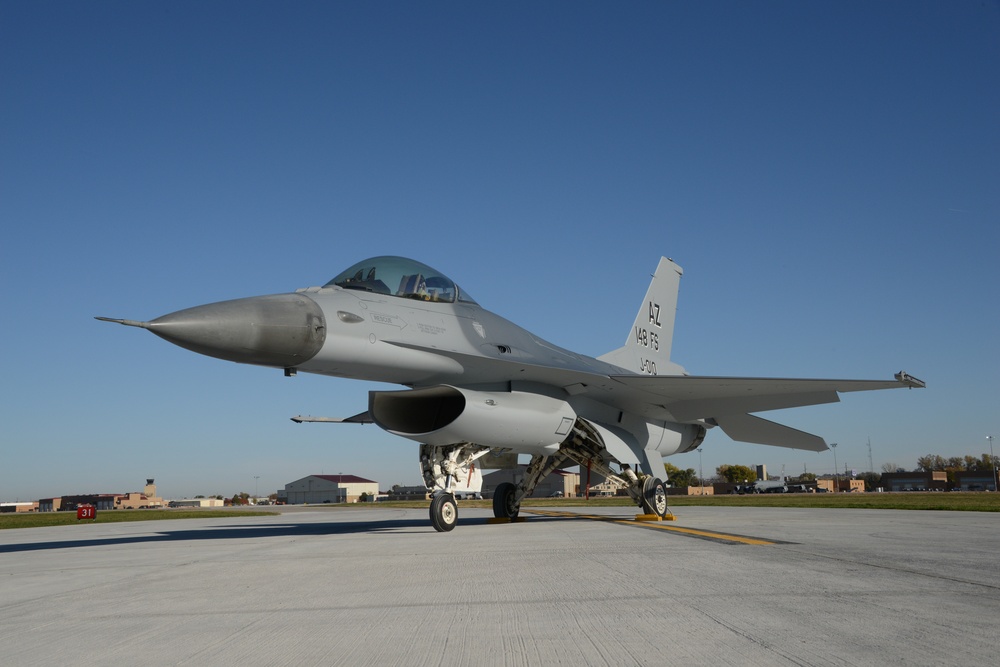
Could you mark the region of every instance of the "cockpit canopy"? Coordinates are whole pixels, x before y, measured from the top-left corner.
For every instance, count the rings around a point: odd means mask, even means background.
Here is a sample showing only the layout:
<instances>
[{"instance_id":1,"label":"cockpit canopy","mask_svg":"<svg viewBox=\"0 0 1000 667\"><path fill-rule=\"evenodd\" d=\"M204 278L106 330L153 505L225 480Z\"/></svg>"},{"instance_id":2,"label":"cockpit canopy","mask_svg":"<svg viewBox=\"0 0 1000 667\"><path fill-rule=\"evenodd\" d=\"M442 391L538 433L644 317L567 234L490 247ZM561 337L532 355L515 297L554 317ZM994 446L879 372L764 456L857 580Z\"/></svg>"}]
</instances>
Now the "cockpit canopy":
<instances>
[{"instance_id":1,"label":"cockpit canopy","mask_svg":"<svg viewBox=\"0 0 1000 667\"><path fill-rule=\"evenodd\" d=\"M328 282L326 286L338 286L345 289L352 289L426 301L454 303L452 302L476 303L469 295L464 293L452 280L425 264L406 258L394 256L379 256L355 264Z\"/></svg>"}]
</instances>

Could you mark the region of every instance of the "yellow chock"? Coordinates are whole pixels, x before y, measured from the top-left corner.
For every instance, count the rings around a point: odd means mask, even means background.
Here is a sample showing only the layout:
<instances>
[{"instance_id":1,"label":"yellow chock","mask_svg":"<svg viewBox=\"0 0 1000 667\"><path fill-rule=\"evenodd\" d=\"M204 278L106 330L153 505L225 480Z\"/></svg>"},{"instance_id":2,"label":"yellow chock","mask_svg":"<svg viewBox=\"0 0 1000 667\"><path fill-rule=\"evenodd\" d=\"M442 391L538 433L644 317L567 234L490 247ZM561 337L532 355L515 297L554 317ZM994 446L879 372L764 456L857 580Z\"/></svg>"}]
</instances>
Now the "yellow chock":
<instances>
[{"instance_id":1,"label":"yellow chock","mask_svg":"<svg viewBox=\"0 0 1000 667\"><path fill-rule=\"evenodd\" d=\"M676 521L676 516L669 512L666 516L662 517L655 514L639 514L635 515L635 521L640 522L648 522L671 521Z\"/></svg>"}]
</instances>

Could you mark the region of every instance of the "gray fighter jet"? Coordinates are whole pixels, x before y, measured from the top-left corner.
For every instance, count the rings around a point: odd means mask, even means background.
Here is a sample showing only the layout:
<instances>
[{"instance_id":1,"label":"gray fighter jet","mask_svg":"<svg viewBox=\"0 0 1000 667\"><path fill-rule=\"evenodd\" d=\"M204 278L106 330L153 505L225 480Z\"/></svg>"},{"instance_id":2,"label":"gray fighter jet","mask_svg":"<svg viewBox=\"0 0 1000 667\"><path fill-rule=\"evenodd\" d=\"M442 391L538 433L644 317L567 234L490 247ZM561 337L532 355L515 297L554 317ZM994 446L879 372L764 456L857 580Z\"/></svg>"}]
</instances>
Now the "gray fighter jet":
<instances>
[{"instance_id":1,"label":"gray fighter jet","mask_svg":"<svg viewBox=\"0 0 1000 667\"><path fill-rule=\"evenodd\" d=\"M289 293L231 300L178 311L147 322L107 318L98 319L147 329L165 340L198 353L230 361L284 369L286 376L301 372L399 384L407 390L369 392L367 412L344 419L298 417L293 420L373 423L388 432L420 442L419 457L425 484L433 493L429 519L438 532L455 527L458 515L453 489L467 481L472 471L515 461L518 453L532 457L520 484L500 483L493 496L495 517L515 519L523 499L554 469L574 464L623 484L644 513L665 516L668 512L663 457L697 449L709 428L718 427L734 440L816 451L828 449L822 438L756 417L752 413L839 401L838 392L924 387L924 383L902 372L891 381L706 377L690 376L669 358L682 268L662 257L624 345L596 359L559 348L482 307L450 278L426 265L403 257L381 256L357 263L324 285Z\"/></svg>"}]
</instances>

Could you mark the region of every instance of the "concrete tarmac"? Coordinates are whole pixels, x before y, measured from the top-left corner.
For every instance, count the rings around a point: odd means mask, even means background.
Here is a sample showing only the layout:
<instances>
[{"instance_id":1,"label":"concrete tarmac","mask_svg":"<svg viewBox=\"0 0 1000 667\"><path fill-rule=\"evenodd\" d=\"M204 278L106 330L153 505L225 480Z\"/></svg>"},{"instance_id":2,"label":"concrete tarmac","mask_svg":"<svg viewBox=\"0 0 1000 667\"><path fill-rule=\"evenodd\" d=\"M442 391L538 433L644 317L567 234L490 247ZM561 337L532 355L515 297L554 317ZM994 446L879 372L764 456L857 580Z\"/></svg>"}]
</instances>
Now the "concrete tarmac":
<instances>
[{"instance_id":1,"label":"concrete tarmac","mask_svg":"<svg viewBox=\"0 0 1000 667\"><path fill-rule=\"evenodd\" d=\"M631 522L624 508L597 508L587 512L624 521L528 514L525 523L488 525L489 511L460 507L459 527L441 535L430 527L426 510L347 508L291 508L279 516L82 525L0 531L0 662L6 665L577 665L922 665L995 664L997 620L1000 616L1000 514L830 509L681 507L677 521L644 528Z\"/></svg>"}]
</instances>

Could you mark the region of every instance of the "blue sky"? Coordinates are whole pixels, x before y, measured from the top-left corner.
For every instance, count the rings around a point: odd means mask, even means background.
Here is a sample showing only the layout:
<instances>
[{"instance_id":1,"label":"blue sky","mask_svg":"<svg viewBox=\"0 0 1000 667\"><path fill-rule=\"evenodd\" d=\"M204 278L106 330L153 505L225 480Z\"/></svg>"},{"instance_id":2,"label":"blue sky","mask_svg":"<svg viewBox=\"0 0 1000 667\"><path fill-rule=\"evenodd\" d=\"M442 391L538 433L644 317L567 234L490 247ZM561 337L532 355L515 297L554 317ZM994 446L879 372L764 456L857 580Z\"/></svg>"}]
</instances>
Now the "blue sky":
<instances>
[{"instance_id":1,"label":"blue sky","mask_svg":"<svg viewBox=\"0 0 1000 667\"><path fill-rule=\"evenodd\" d=\"M35 499L53 494L137 490L152 476L165 496L267 491L310 473L353 473L390 485L419 483L416 445L369 427L294 425L292 414L349 415L365 409L368 384L237 365L191 354L140 331L95 322L93 315L148 319L192 305L321 284L356 261L379 253L412 256L450 275L486 307L565 347L595 356L622 344L659 256L671 256L685 269L672 356L692 374L886 379L902 368L928 382L928 390L846 395L842 403L768 415L838 443L837 463L866 471L869 437L876 470L889 461L911 469L921 454L961 455L988 452L986 434L1000 435L1000 264L1000 9L996 2L368 2L23 2L0 2L0 192L4 373L0 382L0 500ZM734 443L715 429L706 441L701 463L706 473L723 463L767 464L770 472L832 472L833 456ZM700 467L697 453L668 459L680 467Z\"/></svg>"}]
</instances>

